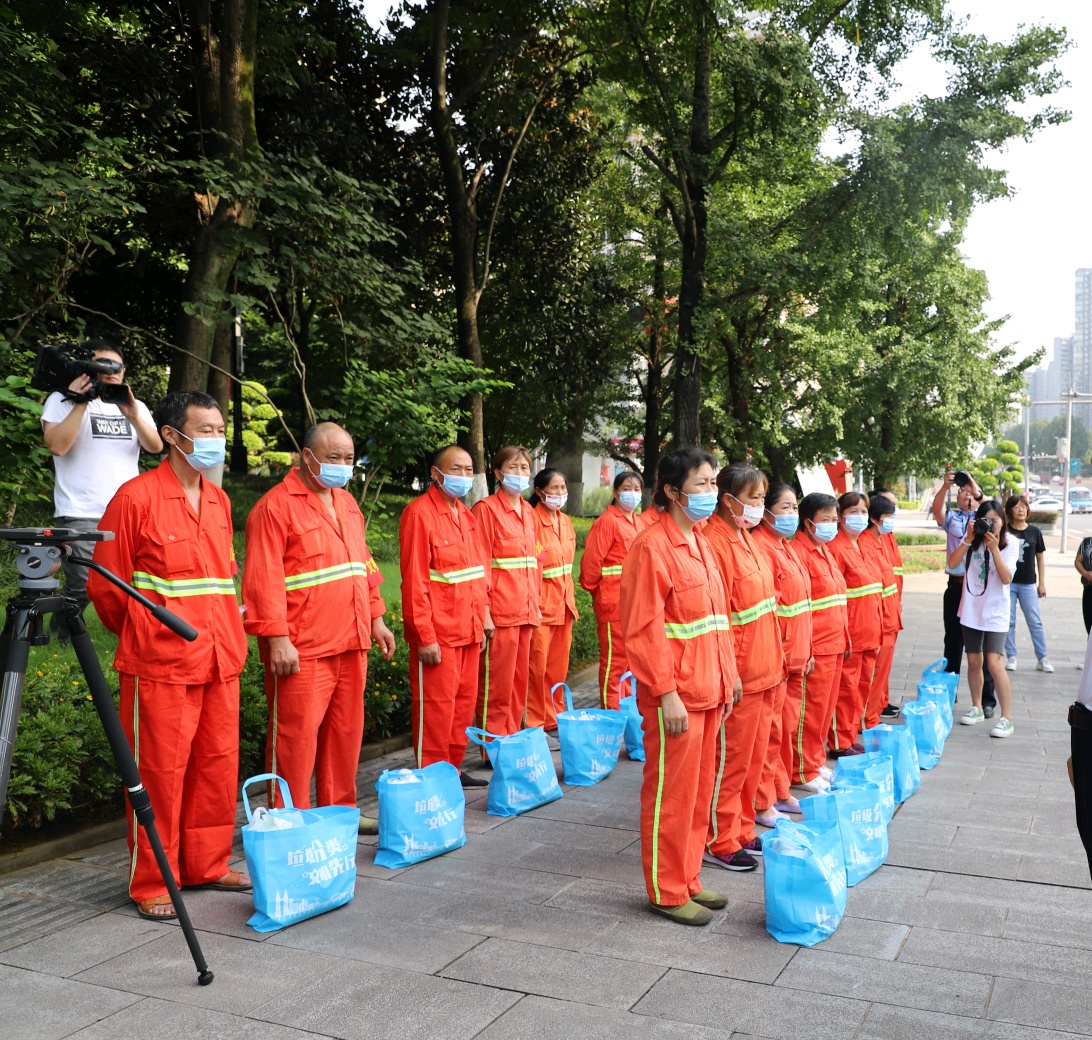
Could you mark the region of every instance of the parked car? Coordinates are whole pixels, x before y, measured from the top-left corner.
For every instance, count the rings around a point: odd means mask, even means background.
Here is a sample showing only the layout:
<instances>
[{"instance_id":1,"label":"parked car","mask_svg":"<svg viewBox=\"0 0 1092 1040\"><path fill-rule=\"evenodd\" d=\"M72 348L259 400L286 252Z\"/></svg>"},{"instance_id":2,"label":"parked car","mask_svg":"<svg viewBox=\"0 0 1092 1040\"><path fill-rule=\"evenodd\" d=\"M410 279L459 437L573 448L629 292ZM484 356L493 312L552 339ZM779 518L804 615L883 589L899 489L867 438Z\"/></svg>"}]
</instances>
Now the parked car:
<instances>
[{"instance_id":1,"label":"parked car","mask_svg":"<svg viewBox=\"0 0 1092 1040\"><path fill-rule=\"evenodd\" d=\"M1036 510L1054 510L1060 512L1062 511L1063 505L1061 498L1050 495L1035 498L1033 505ZM1072 513L1072 507L1066 511Z\"/></svg>"}]
</instances>

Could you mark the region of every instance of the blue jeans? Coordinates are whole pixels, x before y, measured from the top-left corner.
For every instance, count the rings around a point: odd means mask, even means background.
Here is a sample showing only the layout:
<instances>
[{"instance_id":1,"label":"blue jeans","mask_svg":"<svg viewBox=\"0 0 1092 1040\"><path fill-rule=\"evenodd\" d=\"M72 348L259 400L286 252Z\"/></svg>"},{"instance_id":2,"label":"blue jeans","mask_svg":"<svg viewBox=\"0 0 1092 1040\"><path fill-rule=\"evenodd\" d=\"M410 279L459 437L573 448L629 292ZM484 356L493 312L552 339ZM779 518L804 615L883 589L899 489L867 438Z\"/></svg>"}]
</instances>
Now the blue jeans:
<instances>
[{"instance_id":1,"label":"blue jeans","mask_svg":"<svg viewBox=\"0 0 1092 1040\"><path fill-rule=\"evenodd\" d=\"M1013 582L1009 585L1010 593L1010 621L1006 643L1006 656L1016 657L1015 633L1018 601L1026 619L1037 661L1047 656L1044 628L1040 617L1039 598L1036 584L1020 584Z\"/></svg>"}]
</instances>

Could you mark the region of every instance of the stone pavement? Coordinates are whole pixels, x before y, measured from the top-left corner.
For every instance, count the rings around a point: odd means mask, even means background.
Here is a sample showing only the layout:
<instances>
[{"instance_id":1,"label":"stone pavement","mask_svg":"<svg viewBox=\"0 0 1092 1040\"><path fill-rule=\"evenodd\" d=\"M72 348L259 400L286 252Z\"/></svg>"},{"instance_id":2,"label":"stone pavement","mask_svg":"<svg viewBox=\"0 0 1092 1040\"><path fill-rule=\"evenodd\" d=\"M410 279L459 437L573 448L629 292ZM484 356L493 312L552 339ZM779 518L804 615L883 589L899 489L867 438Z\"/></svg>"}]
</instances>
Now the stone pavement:
<instances>
[{"instance_id":1,"label":"stone pavement","mask_svg":"<svg viewBox=\"0 0 1092 1040\"><path fill-rule=\"evenodd\" d=\"M240 1040L499 1038L783 1038L787 1040L1043 1040L1092 1035L1092 884L1075 830L1072 797L1065 771L1068 742L1065 707L1072 700L1085 640L1069 557L1051 560L1052 595L1043 603L1055 675L1035 673L1025 629L1020 643L1022 668L1014 677L1014 738L991 741L987 726L955 727L942 760L892 820L890 862L849 892L847 916L834 936L812 950L777 944L764 930L762 875L706 871L706 885L729 892L732 905L704 929L685 929L647 913L636 842L640 767L625 760L596 788L566 788L563 799L516 819L486 816L484 791L467 799L467 846L441 858L395 872L373 866L372 839L362 839L357 896L349 906L275 934L258 935L244 925L251 908L245 896L197 892L186 897L216 981L199 988L179 928L138 919L127 898L124 843L116 842L0 878L0 1037L10 1040L180 1040L195 1037ZM908 579L905 632L898 645L893 686L912 697L918 675L941 648L939 575ZM363 808L373 810L377 769L411 764L403 751L362 769Z\"/></svg>"}]
</instances>

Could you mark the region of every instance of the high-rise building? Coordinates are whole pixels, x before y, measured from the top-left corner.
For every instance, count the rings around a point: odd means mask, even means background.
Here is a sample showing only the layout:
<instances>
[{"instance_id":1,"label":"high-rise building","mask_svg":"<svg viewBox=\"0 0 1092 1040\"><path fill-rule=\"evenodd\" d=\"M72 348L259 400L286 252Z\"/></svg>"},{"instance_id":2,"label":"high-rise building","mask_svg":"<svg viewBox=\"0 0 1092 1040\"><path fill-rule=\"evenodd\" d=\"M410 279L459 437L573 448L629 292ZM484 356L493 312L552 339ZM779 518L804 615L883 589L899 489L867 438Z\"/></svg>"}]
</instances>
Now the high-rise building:
<instances>
[{"instance_id":1,"label":"high-rise building","mask_svg":"<svg viewBox=\"0 0 1092 1040\"><path fill-rule=\"evenodd\" d=\"M1075 315L1072 354L1073 376L1073 389L1082 392L1092 392L1092 268L1080 268L1075 273ZM1092 426L1092 405L1084 404L1074 407L1074 414L1079 415L1086 426Z\"/></svg>"}]
</instances>

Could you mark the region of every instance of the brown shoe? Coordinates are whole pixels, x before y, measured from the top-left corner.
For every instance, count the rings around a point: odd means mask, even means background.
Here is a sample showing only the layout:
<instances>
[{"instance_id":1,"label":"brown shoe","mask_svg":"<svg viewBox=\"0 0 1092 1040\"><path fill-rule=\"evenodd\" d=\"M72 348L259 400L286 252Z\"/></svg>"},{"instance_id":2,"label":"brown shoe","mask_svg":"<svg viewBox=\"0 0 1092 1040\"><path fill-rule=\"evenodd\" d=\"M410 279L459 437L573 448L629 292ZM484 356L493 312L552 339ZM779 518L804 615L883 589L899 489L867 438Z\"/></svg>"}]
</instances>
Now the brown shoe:
<instances>
[{"instance_id":1,"label":"brown shoe","mask_svg":"<svg viewBox=\"0 0 1092 1040\"><path fill-rule=\"evenodd\" d=\"M154 921L171 921L177 919L177 914L174 908L171 898L167 893L159 896L136 902L136 908L139 915L143 918ZM156 908L165 908L159 912L155 912Z\"/></svg>"},{"instance_id":2,"label":"brown shoe","mask_svg":"<svg viewBox=\"0 0 1092 1040\"><path fill-rule=\"evenodd\" d=\"M218 890L238 892L250 891L252 886L249 876L236 870L230 870L222 877L216 881L190 886L182 886L187 888L198 889Z\"/></svg>"}]
</instances>

